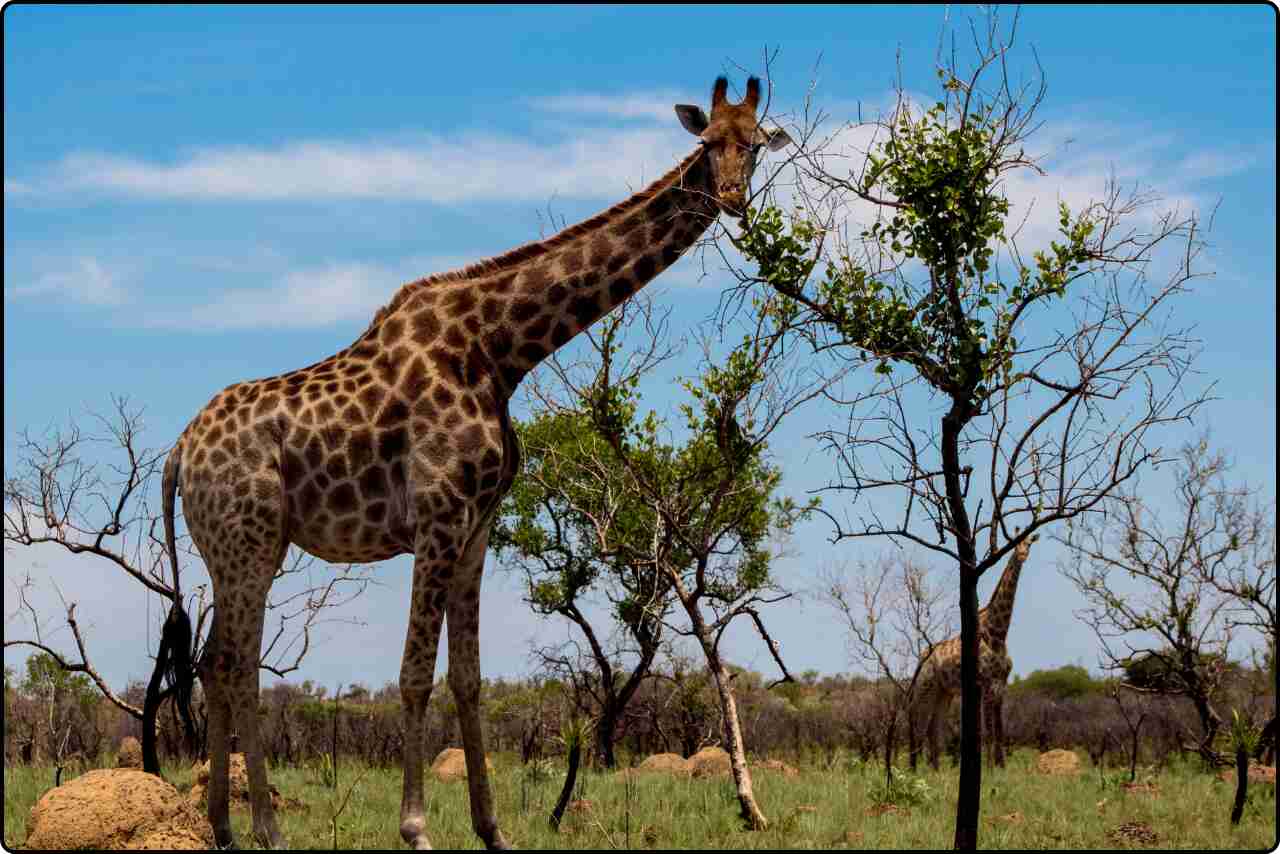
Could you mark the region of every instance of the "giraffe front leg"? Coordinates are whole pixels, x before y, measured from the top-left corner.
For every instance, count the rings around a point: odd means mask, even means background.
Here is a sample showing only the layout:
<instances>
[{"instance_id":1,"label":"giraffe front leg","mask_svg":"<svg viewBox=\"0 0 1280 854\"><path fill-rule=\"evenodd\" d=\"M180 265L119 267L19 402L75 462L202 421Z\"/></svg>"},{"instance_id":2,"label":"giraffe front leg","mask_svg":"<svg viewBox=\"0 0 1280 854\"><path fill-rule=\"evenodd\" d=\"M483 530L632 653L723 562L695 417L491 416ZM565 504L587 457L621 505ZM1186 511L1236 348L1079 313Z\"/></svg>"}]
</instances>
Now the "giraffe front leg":
<instances>
[{"instance_id":1,"label":"giraffe front leg","mask_svg":"<svg viewBox=\"0 0 1280 854\"><path fill-rule=\"evenodd\" d=\"M995 766L1005 768L1006 761L1003 719L1003 697L1002 693L995 693L989 708L989 713L992 743Z\"/></svg>"},{"instance_id":2,"label":"giraffe front leg","mask_svg":"<svg viewBox=\"0 0 1280 854\"><path fill-rule=\"evenodd\" d=\"M443 584L439 574L440 564L419 557L415 561L410 614L400 677L400 685L405 737L400 833L405 842L415 849L426 850L431 848L425 826L423 772L424 761L426 716L432 691L439 638L443 616ZM418 550L425 555L425 547Z\"/></svg>"},{"instance_id":3,"label":"giraffe front leg","mask_svg":"<svg viewBox=\"0 0 1280 854\"><path fill-rule=\"evenodd\" d=\"M447 602L447 616L449 628L449 685L457 703L466 760L473 830L488 849L507 849L508 845L498 827L486 763L480 712L479 599L481 577L488 536L487 524L476 535L455 572L454 583Z\"/></svg>"},{"instance_id":4,"label":"giraffe front leg","mask_svg":"<svg viewBox=\"0 0 1280 854\"><path fill-rule=\"evenodd\" d=\"M942 717L944 713L944 703L935 703L930 711L927 736L930 767L935 771L940 770L941 735Z\"/></svg>"}]
</instances>

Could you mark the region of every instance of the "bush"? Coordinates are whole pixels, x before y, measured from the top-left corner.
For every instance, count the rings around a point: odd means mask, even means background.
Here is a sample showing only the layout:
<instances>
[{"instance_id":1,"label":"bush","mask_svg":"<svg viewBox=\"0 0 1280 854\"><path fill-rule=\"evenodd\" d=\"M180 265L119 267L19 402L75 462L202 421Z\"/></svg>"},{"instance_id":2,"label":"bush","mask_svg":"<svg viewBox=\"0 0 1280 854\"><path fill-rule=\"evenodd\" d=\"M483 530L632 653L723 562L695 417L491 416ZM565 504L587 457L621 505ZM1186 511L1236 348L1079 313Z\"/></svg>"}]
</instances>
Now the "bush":
<instances>
[{"instance_id":1,"label":"bush","mask_svg":"<svg viewBox=\"0 0 1280 854\"><path fill-rule=\"evenodd\" d=\"M1033 692L1043 693L1056 700L1065 700L1100 693L1104 686L1104 681L1093 679L1085 668L1077 665L1067 665L1055 669L1034 671L1024 678L1015 678L1009 688L1009 693L1014 694Z\"/></svg>"},{"instance_id":2,"label":"bush","mask_svg":"<svg viewBox=\"0 0 1280 854\"><path fill-rule=\"evenodd\" d=\"M868 798L874 804L892 804L896 806L918 805L932 800L936 794L925 778L902 769L894 768L887 784L882 777L869 791Z\"/></svg>"}]
</instances>

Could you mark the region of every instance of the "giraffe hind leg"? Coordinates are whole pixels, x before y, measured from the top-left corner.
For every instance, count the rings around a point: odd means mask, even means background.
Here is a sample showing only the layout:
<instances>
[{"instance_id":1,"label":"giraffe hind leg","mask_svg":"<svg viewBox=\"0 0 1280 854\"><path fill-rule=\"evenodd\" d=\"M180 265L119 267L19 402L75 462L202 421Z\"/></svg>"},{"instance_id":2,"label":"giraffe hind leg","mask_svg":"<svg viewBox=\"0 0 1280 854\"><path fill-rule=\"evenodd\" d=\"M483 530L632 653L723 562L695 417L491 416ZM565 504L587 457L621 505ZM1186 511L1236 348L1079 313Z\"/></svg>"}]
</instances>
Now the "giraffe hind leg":
<instances>
[{"instance_id":1,"label":"giraffe hind leg","mask_svg":"<svg viewBox=\"0 0 1280 854\"><path fill-rule=\"evenodd\" d=\"M239 591L242 595L234 597L234 606L244 615L239 625L241 632L232 639L232 649L228 651L230 666L226 675L226 696L234 715L241 750L245 757L252 811L253 834L256 840L266 848L283 848L283 839L279 832L273 810L259 730L259 658L262 640L267 588L266 584ZM270 580L275 570L275 566L265 565L256 575Z\"/></svg>"},{"instance_id":2,"label":"giraffe hind leg","mask_svg":"<svg viewBox=\"0 0 1280 854\"><path fill-rule=\"evenodd\" d=\"M219 622L216 610L201 660L200 675L207 706L207 736L209 748L209 777L206 790L207 814L214 833L215 844L221 849L235 846L229 818L229 762L228 747L231 712L219 666Z\"/></svg>"}]
</instances>

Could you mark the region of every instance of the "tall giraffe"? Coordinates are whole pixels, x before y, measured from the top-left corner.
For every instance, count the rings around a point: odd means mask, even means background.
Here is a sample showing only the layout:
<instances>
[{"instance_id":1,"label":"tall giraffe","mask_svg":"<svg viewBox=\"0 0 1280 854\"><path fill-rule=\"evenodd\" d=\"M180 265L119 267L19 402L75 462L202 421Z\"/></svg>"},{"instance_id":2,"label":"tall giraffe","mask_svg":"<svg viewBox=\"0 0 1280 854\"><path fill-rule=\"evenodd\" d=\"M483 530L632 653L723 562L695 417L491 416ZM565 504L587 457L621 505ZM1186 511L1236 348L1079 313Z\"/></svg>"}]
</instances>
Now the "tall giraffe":
<instances>
[{"instance_id":1,"label":"tall giraffe","mask_svg":"<svg viewBox=\"0 0 1280 854\"><path fill-rule=\"evenodd\" d=\"M1003 694L1012 666L1006 643L1020 574L1036 536L1031 536L1016 545L986 607L979 611L979 679L982 690L982 719L987 735L988 759L998 765L1004 766ZM939 765L941 723L953 699L961 690L961 641L958 635L933 646L924 664L917 690L917 708L924 712L927 728L930 765L936 770Z\"/></svg>"},{"instance_id":2,"label":"tall giraffe","mask_svg":"<svg viewBox=\"0 0 1280 854\"><path fill-rule=\"evenodd\" d=\"M247 760L255 838L272 847L282 843L272 810L257 723L258 667L268 589L290 543L328 562L374 562L408 552L414 555L410 616L400 675L405 734L400 836L414 848L429 848L423 805L424 728L442 622L448 620L448 681L458 706L474 831L488 848L506 848L494 814L479 717L479 592L490 521L520 467L507 403L521 380L535 365L651 281L694 243L721 213L743 216L750 182L761 147L777 150L791 141L783 130L761 128L756 118L761 83L751 77L742 103L729 103L724 76L714 83L710 118L696 105L674 107L682 126L700 139L696 149L657 181L624 201L549 238L467 267L404 285L352 345L315 364L283 375L234 384L215 396L185 429L167 460L162 484L167 540L176 574L173 525L176 491L181 490L188 529L210 571L216 611L199 670L209 705L209 816L219 847L232 843L228 811L228 738L233 718Z\"/></svg>"}]
</instances>

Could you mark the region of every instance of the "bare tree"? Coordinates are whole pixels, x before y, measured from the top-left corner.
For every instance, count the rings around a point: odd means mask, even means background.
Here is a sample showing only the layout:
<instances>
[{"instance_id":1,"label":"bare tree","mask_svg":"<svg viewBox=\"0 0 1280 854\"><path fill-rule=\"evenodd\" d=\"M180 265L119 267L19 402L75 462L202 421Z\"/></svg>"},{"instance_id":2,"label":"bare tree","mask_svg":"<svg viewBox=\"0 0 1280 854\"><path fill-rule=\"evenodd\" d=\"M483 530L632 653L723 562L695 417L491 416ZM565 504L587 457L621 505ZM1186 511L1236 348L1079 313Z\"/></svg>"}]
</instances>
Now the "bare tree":
<instances>
[{"instance_id":1,"label":"bare tree","mask_svg":"<svg viewBox=\"0 0 1280 854\"><path fill-rule=\"evenodd\" d=\"M1117 493L1106 516L1079 520L1057 539L1069 549L1070 559L1062 570L1085 597L1088 606L1079 613L1100 640L1104 666L1123 674L1130 689L1186 697L1195 708L1201 728L1193 748L1215 764L1228 762L1212 749L1224 719L1216 707L1231 653L1230 646L1239 626L1266 630L1266 619L1274 620L1274 607L1264 590L1274 590L1274 569L1268 574L1264 559L1274 553L1274 535L1266 510L1251 501L1251 491L1230 485L1224 478L1229 466L1223 454L1211 452L1207 438L1183 446L1174 473L1173 507L1161 509L1132 486ZM1259 584L1260 604L1252 597L1254 584Z\"/></svg>"},{"instance_id":2,"label":"bare tree","mask_svg":"<svg viewBox=\"0 0 1280 854\"><path fill-rule=\"evenodd\" d=\"M22 582L13 581L17 605L6 617L6 630L13 623L26 625L27 636L6 638L4 647L31 647L47 653L64 670L86 674L109 702L143 723L143 769L159 774L156 736L160 704L174 696L184 721L186 749L194 752L198 740L188 703L195 667L211 609L206 600L207 584L197 585L184 597L176 574L165 577L166 545L160 536L161 517L149 501L167 452L142 447L142 415L126 398L116 397L110 416L89 413L99 429L86 433L77 422L39 437L25 430L13 469L6 465L4 527L5 551L52 546L82 558L87 572L94 564L120 572L168 605L143 707L139 708L114 691L90 659L90 645L76 616L77 602L62 595L73 584L55 585L76 651L68 654L55 641L49 617L40 613L31 599L35 585L28 573ZM296 670L308 651L313 628L335 618L333 612L363 592L369 580L348 566L324 581L314 578L314 559L299 552L286 561L279 574L297 580L284 585L271 603L277 629L264 646L261 667L279 676ZM185 535L175 542L188 559L188 566L198 565L198 557Z\"/></svg>"},{"instance_id":3,"label":"bare tree","mask_svg":"<svg viewBox=\"0 0 1280 854\"><path fill-rule=\"evenodd\" d=\"M1028 253L1005 192L1011 172L1041 169L1026 150L1045 91L1042 79L1019 85L1010 77L1009 58L1017 21L1005 28L994 11L972 29L972 63L963 68L955 48L935 63L940 90L933 106L916 107L900 84L897 105L882 118L858 122L823 138L808 127L791 133L808 147L797 156L794 208L765 204L749 218L737 245L755 269L739 271L744 293L764 287L785 299L770 306L811 345L817 359L840 368L863 363L876 369L872 379L829 398L847 413L840 425L816 434L836 464L828 490L852 499L844 513L829 512L836 540L883 536L915 543L948 559L957 567L962 649L961 762L955 845L972 849L977 841L981 770L977 581L1043 526L1100 510L1105 499L1145 467L1162 459L1158 431L1189 420L1207 398L1191 386L1198 340L1169 322L1172 305L1199 273L1200 220L1196 212L1158 212L1153 194L1112 182L1101 199L1074 211L1060 204L1057 238Z\"/></svg>"},{"instance_id":4,"label":"bare tree","mask_svg":"<svg viewBox=\"0 0 1280 854\"><path fill-rule=\"evenodd\" d=\"M905 714L910 744L910 761L914 770L918 756L914 714L921 677L938 640L951 634L949 612L943 602L944 589L930 584L926 567L905 559L884 555L872 566L860 566L849 582L844 576L832 574L825 579L820 598L836 610L850 635L851 658L862 663L864 670L888 683L893 693L892 708L886 718L884 762L887 787L891 785L893 753L898 722Z\"/></svg>"},{"instance_id":5,"label":"bare tree","mask_svg":"<svg viewBox=\"0 0 1280 854\"><path fill-rule=\"evenodd\" d=\"M1222 617L1231 630L1255 636L1262 646L1257 664L1267 673L1272 691L1272 707L1270 717L1263 726L1256 747L1256 758L1261 758L1264 752L1274 756L1277 740L1277 719L1274 694L1278 630L1276 615L1276 551L1275 504L1264 500L1261 490L1247 485L1227 483L1226 473L1234 466L1219 453L1212 456L1203 465L1210 469L1216 469L1213 501L1220 506L1228 537L1235 536L1235 548L1218 559L1196 561L1193 567L1199 578L1228 600ZM1200 458L1208 457L1209 439L1207 434L1201 442Z\"/></svg>"}]
</instances>

